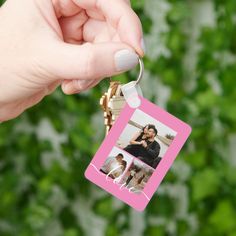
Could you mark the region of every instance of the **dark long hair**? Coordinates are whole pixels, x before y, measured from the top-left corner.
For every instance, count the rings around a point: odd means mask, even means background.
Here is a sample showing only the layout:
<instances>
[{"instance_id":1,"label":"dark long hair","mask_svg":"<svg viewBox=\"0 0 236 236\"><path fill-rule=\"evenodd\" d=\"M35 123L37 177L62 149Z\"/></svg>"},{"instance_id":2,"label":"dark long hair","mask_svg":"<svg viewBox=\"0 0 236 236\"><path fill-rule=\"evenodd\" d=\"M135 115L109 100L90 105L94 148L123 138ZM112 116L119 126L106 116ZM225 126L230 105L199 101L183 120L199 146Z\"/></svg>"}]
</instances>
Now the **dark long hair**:
<instances>
[{"instance_id":1,"label":"dark long hair","mask_svg":"<svg viewBox=\"0 0 236 236\"><path fill-rule=\"evenodd\" d=\"M145 125L141 130L142 130L142 133L144 133L144 129L147 127L149 128L147 129L154 128L155 128L155 125L151 124L149 124Z\"/></svg>"}]
</instances>

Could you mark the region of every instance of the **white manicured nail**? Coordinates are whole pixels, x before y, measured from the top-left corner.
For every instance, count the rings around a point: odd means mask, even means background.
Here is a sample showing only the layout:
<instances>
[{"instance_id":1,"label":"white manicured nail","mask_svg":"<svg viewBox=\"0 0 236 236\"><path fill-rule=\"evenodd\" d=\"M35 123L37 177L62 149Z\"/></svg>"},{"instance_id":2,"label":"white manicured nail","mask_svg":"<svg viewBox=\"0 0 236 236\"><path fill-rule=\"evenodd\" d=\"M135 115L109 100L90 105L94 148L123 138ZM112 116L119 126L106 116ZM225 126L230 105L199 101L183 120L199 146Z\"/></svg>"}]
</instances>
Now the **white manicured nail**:
<instances>
[{"instance_id":1,"label":"white manicured nail","mask_svg":"<svg viewBox=\"0 0 236 236\"><path fill-rule=\"evenodd\" d=\"M115 58L115 62L116 70L119 71L126 71L131 69L135 67L138 63L138 55L133 51L126 49L122 50L121 50L117 52L116 51Z\"/></svg>"}]
</instances>

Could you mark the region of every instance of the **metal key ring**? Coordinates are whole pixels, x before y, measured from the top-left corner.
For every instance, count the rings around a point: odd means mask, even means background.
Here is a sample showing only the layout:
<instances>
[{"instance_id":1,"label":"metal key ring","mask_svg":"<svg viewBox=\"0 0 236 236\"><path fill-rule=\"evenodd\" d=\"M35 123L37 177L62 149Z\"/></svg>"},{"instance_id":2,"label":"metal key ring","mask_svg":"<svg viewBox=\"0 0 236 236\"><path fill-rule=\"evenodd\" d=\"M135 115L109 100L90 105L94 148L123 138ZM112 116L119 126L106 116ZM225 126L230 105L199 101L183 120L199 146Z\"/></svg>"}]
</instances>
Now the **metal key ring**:
<instances>
[{"instance_id":1,"label":"metal key ring","mask_svg":"<svg viewBox=\"0 0 236 236\"><path fill-rule=\"evenodd\" d=\"M138 77L136 81L136 85L138 85L140 82L143 76L144 72L144 64L142 58L138 57L140 58L138 58L139 64L140 69ZM109 77L110 82L113 80L111 79L113 78Z\"/></svg>"},{"instance_id":2,"label":"metal key ring","mask_svg":"<svg viewBox=\"0 0 236 236\"><path fill-rule=\"evenodd\" d=\"M140 69L138 77L136 81L136 85L139 84L143 76L144 70L144 65L143 61L139 56L139 60L138 58L139 62Z\"/></svg>"}]
</instances>

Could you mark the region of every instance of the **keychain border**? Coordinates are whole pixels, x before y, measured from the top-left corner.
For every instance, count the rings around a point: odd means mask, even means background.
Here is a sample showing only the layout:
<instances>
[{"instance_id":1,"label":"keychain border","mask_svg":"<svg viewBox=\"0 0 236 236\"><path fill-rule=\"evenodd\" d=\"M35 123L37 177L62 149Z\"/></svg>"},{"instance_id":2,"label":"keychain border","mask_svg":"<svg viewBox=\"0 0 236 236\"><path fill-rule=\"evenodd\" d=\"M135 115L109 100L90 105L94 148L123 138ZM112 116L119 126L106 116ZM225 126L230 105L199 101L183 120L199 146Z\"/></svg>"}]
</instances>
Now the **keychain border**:
<instances>
[{"instance_id":1,"label":"keychain border","mask_svg":"<svg viewBox=\"0 0 236 236\"><path fill-rule=\"evenodd\" d=\"M161 108L144 98L140 96L138 97L141 101L141 105L137 108L133 109L127 103L121 113L119 117L111 129L100 147L93 158L85 172L85 177L92 182L97 185L109 192L135 209L139 211L143 211L162 181L165 176L167 172L170 168L179 152L187 139L191 132L191 128L190 126ZM120 191L120 187L116 182L115 185L111 179L111 181L107 181L103 174L99 173L100 168L113 148L113 147L117 147L116 143L136 109L140 110L145 113L167 126L173 130L177 133L175 138L169 147L158 166L156 168L143 190L144 194L136 194L129 191L128 189L124 188Z\"/></svg>"}]
</instances>

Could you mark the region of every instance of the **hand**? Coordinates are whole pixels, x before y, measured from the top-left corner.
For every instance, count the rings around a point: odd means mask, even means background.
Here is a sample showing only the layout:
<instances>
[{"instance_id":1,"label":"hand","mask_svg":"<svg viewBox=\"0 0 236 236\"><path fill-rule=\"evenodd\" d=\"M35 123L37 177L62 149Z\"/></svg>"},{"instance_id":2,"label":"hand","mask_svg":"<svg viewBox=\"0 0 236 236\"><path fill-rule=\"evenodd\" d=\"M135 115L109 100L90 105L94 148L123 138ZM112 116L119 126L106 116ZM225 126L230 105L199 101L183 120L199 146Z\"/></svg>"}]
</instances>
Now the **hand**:
<instances>
[{"instance_id":1,"label":"hand","mask_svg":"<svg viewBox=\"0 0 236 236\"><path fill-rule=\"evenodd\" d=\"M135 66L138 62L138 58L136 52L141 56L144 54L142 44L142 31L141 24L137 16L131 8L127 0L27 0L7 0L4 5L0 8L0 78L0 121L8 120L17 116L30 107L42 100L44 96L51 94L60 84L65 94L73 94L90 88L96 85L102 79L128 70Z\"/></svg>"},{"instance_id":2,"label":"hand","mask_svg":"<svg viewBox=\"0 0 236 236\"><path fill-rule=\"evenodd\" d=\"M147 146L147 145L146 141L142 140L141 143L141 144L145 149Z\"/></svg>"}]
</instances>

